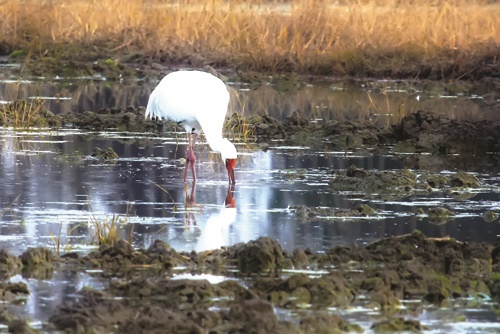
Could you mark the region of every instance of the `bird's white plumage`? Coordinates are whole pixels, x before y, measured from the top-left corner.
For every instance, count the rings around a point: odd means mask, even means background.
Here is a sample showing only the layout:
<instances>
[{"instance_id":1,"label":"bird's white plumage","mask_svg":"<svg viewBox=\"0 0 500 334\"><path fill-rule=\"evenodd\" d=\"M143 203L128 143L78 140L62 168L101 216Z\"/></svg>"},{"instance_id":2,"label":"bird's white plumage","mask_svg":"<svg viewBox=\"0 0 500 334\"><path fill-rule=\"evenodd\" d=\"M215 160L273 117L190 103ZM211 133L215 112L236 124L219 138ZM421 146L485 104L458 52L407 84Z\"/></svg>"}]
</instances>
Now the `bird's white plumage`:
<instances>
[{"instance_id":1,"label":"bird's white plumage","mask_svg":"<svg viewBox=\"0 0 500 334\"><path fill-rule=\"evenodd\" d=\"M215 151L221 153L223 160L237 158L237 153L233 144L222 137L222 131L228 107L230 96L225 83L210 73L199 71L177 71L166 75L154 90L150 96L146 110L146 117L157 117L171 120L182 123L188 133L203 131L210 147Z\"/></svg>"}]
</instances>

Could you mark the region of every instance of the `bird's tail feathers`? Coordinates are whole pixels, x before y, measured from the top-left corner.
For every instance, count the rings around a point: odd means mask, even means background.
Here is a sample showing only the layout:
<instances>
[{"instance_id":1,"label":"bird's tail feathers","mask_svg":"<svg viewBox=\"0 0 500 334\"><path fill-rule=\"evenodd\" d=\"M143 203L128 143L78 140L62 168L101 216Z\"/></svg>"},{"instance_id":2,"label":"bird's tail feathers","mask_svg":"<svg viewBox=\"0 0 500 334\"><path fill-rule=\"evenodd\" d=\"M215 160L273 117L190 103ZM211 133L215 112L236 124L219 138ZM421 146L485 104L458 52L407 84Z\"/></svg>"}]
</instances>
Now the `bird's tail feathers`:
<instances>
[{"instance_id":1,"label":"bird's tail feathers","mask_svg":"<svg viewBox=\"0 0 500 334\"><path fill-rule=\"evenodd\" d=\"M157 116L155 112L153 103L152 100L154 100L150 98L147 105L145 115L145 119L152 118L156 117Z\"/></svg>"}]
</instances>

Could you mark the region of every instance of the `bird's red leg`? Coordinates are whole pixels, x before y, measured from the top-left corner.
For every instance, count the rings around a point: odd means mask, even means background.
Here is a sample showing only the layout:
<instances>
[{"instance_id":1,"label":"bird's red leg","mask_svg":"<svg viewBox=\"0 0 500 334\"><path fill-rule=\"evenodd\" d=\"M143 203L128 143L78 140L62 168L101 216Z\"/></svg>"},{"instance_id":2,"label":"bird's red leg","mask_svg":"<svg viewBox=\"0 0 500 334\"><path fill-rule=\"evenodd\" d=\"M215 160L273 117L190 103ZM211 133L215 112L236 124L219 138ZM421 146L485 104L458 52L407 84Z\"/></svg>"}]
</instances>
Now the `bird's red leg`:
<instances>
[{"instance_id":1,"label":"bird's red leg","mask_svg":"<svg viewBox=\"0 0 500 334\"><path fill-rule=\"evenodd\" d=\"M190 150L191 142L191 135L188 131L187 135L188 143L188 147L186 153L185 170L184 168L183 179L185 183L187 179L188 166L189 164L188 157L189 156L188 154Z\"/></svg>"},{"instance_id":2,"label":"bird's red leg","mask_svg":"<svg viewBox=\"0 0 500 334\"><path fill-rule=\"evenodd\" d=\"M190 132L188 135L188 147L186 153L186 161L184 173L184 182L186 182L188 170L190 167L193 175L193 181L196 181L196 177L195 166L196 158L194 154L194 148L192 143L191 136Z\"/></svg>"}]
</instances>

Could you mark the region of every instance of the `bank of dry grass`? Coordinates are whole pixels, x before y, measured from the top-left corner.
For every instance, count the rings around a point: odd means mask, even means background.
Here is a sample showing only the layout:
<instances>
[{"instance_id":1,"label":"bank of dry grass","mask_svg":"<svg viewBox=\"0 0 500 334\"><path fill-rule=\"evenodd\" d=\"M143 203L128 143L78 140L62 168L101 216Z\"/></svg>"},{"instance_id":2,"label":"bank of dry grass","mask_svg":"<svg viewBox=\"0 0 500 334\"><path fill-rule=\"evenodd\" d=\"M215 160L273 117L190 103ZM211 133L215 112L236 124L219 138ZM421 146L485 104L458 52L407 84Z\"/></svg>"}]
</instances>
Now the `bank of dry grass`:
<instances>
[{"instance_id":1,"label":"bank of dry grass","mask_svg":"<svg viewBox=\"0 0 500 334\"><path fill-rule=\"evenodd\" d=\"M407 0L393 1L361 0L337 2L314 0L301 0L280 3L255 0L213 0L209 2L190 0L167 1L143 0L101 0L97 1L69 0L34 1L8 0L0 3L0 32L4 40L14 48L24 47L32 56L59 53L66 57L82 56L80 45L92 50L103 49L111 55L139 52L154 59L173 62L188 58L195 63L209 62L220 65L275 72L292 71L327 74L364 74L379 71L416 73L427 67L463 75L483 62L495 64L500 48L500 4L481 1L441 1Z\"/></svg>"}]
</instances>

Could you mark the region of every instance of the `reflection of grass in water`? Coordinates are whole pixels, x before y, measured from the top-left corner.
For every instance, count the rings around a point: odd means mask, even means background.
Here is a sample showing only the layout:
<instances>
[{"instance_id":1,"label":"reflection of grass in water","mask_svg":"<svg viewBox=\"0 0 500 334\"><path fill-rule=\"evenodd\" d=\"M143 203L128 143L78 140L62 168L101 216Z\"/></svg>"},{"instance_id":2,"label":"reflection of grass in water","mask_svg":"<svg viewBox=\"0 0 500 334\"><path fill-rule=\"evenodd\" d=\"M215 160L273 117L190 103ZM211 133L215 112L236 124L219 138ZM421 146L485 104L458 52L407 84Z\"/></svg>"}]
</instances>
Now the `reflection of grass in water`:
<instances>
[{"instance_id":1,"label":"reflection of grass in water","mask_svg":"<svg viewBox=\"0 0 500 334\"><path fill-rule=\"evenodd\" d=\"M2 146L2 153L27 154L31 157L33 153L41 157L44 155L39 151L49 151L53 149L53 143L45 143L42 141L43 135L35 132L32 133L28 132L21 132L13 130L8 130L2 133L4 140L0 142Z\"/></svg>"},{"instance_id":2,"label":"reflection of grass in water","mask_svg":"<svg viewBox=\"0 0 500 334\"><path fill-rule=\"evenodd\" d=\"M450 117L460 119L477 119L477 115L482 114L479 105L465 96L454 99L441 98L440 92L445 88L437 82L436 87L425 86L423 82L413 81L407 81L402 83L386 82L378 82L364 83L364 87L359 87L360 83L354 84L345 83L304 87L293 93L281 92L268 85L263 85L252 91L240 93L240 102L233 106L234 110L243 114L248 120L254 115L266 115L280 119L284 119L297 110L310 120L319 119L323 121L336 120L340 121L355 120L366 120L381 126L387 126L398 122L406 115L419 110L427 110L449 112ZM420 100L415 99L420 95Z\"/></svg>"},{"instance_id":3,"label":"reflection of grass in water","mask_svg":"<svg viewBox=\"0 0 500 334\"><path fill-rule=\"evenodd\" d=\"M280 119L284 119L295 111L301 112L306 118L328 120L376 120L384 125L397 122L401 115L413 112L419 109L448 112L453 118L462 119L475 119L480 112L479 103L464 97L459 97L461 103L456 103L457 99L440 98L440 94L447 89L441 84L435 82L435 86L430 86L424 82L415 82L415 89L411 89L412 81L394 83L368 82L335 82L328 84L322 83L312 86L302 86L295 91L278 91L275 86L264 84L249 91L235 93L232 88L231 100L224 131L226 136L233 140L238 139L245 143L252 134L248 132L248 125L254 115L266 115ZM87 84L76 87L72 99L83 110L98 110L103 104L106 96L115 98L117 106L122 106L139 103L139 96L147 95L147 87L128 86L124 87L120 84L113 84L107 88L102 83L98 84L92 83L89 89ZM240 123L230 121L235 112L239 117ZM374 115L375 111L373 105L377 105L380 115ZM415 99L416 95L421 97L420 102ZM23 91L23 96L30 93ZM147 96L140 100L147 101ZM102 96L103 100L95 99ZM129 102L118 102L125 101L130 98Z\"/></svg>"},{"instance_id":4,"label":"reflection of grass in water","mask_svg":"<svg viewBox=\"0 0 500 334\"><path fill-rule=\"evenodd\" d=\"M385 127L388 127L395 123L401 122L403 118L409 113L407 107L406 107L411 94L413 91L413 85L414 81L410 82L405 91L399 104L396 105L397 109L395 110L391 107L391 103L389 102L389 98L387 94L388 90L388 84L383 85L381 89L381 93L385 98L385 103L381 105L377 105L374 101L370 93L371 92L367 92L368 99L372 110L376 113L374 118L371 120L372 124L376 124L381 116L389 116L385 118Z\"/></svg>"}]
</instances>

